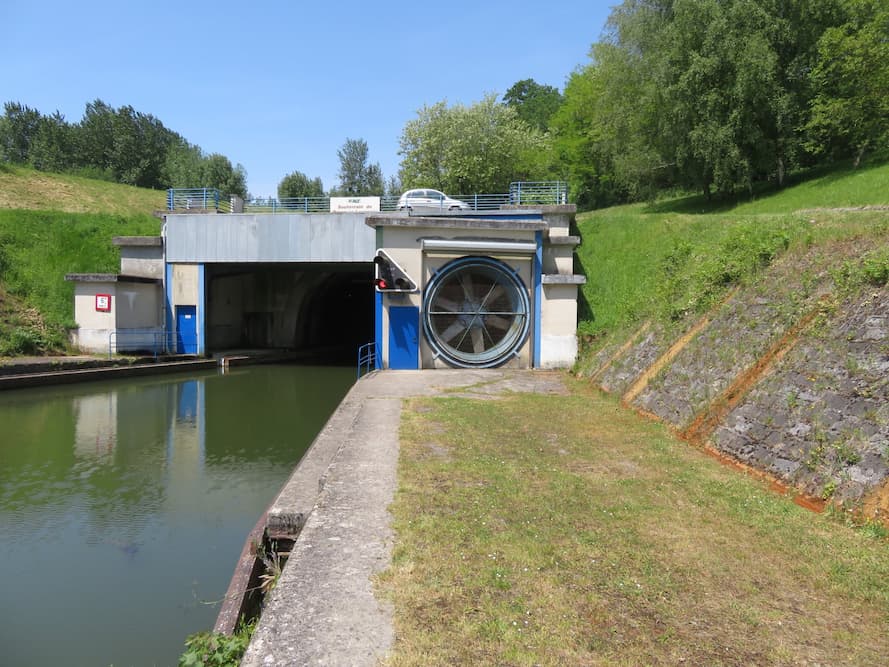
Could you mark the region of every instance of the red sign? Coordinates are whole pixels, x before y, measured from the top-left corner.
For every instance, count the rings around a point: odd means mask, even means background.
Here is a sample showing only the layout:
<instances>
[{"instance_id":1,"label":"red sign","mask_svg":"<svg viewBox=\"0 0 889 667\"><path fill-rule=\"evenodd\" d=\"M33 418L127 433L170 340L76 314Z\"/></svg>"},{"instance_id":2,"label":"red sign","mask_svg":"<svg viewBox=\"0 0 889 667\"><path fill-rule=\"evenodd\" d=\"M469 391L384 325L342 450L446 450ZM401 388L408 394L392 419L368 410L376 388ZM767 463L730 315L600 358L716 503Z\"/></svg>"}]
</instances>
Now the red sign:
<instances>
[{"instance_id":1,"label":"red sign","mask_svg":"<svg viewBox=\"0 0 889 667\"><path fill-rule=\"evenodd\" d=\"M112 298L110 294L96 294L95 299L95 307L96 311L109 312L111 311L111 300Z\"/></svg>"}]
</instances>

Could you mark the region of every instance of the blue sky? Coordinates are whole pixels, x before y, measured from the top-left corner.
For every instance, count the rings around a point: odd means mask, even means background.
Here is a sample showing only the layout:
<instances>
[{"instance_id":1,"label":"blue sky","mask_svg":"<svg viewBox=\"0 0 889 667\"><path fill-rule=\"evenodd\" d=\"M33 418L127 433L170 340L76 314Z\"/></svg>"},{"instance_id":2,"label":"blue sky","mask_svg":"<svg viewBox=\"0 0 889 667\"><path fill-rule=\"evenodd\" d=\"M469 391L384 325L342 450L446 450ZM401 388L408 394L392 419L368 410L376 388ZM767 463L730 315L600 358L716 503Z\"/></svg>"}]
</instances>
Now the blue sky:
<instances>
[{"instance_id":1,"label":"blue sky","mask_svg":"<svg viewBox=\"0 0 889 667\"><path fill-rule=\"evenodd\" d=\"M578 0L536 3L455 1L432 6L406 2L287 2L280 0L245 2L189 0L134 3L123 0L0 0L0 102L18 101L47 115L59 110L70 123L81 120L86 103L99 98L114 107L129 105L156 118L207 153L220 152L246 169L249 193L258 196L274 195L281 177L296 170L321 178L326 189L336 186L339 163L336 153L347 138L364 139L369 145L369 160L380 164L385 178L398 173L398 141L405 124L424 106L439 102L472 104L490 92L501 95L515 82L528 78L562 89L570 72L587 63L590 46L599 38L613 2Z\"/></svg>"}]
</instances>

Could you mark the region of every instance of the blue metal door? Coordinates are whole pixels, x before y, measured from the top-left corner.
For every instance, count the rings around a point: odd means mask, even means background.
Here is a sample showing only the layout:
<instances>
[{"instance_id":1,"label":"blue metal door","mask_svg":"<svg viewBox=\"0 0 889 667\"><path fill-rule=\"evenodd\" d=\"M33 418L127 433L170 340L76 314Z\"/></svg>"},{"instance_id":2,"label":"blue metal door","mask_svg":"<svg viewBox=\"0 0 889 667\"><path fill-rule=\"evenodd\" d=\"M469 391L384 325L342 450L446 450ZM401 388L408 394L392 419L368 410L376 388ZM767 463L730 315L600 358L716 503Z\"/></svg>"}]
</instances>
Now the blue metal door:
<instances>
[{"instance_id":1,"label":"blue metal door","mask_svg":"<svg viewBox=\"0 0 889 667\"><path fill-rule=\"evenodd\" d=\"M196 306L176 306L176 352L180 354L197 354L197 329Z\"/></svg>"},{"instance_id":2,"label":"blue metal door","mask_svg":"<svg viewBox=\"0 0 889 667\"><path fill-rule=\"evenodd\" d=\"M419 340L418 336L419 320L419 308L412 306L389 307L389 369L417 369L419 356Z\"/></svg>"}]
</instances>

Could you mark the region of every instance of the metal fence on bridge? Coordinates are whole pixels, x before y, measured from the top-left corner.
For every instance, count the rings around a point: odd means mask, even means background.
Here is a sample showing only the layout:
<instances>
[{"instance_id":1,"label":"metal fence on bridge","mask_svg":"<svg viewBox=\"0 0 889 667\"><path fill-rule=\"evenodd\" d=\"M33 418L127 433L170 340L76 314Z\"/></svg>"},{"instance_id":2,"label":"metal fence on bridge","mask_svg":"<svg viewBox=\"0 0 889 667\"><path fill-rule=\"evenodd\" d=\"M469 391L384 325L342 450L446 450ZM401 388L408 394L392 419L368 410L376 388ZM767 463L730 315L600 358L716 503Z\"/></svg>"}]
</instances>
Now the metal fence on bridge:
<instances>
[{"instance_id":1,"label":"metal fence on bridge","mask_svg":"<svg viewBox=\"0 0 889 667\"><path fill-rule=\"evenodd\" d=\"M330 197L256 198L246 200L222 194L218 190L206 188L193 189L169 189L168 194L168 210L201 212L210 211L222 213L241 212L250 213L330 213ZM473 211L487 211L498 210L505 205L547 205L568 203L568 184L559 180L540 182L511 182L508 193L490 194L479 193L463 195L450 195L454 199L465 202ZM380 210L385 213L398 210L399 195L382 195L380 199Z\"/></svg>"}]
</instances>

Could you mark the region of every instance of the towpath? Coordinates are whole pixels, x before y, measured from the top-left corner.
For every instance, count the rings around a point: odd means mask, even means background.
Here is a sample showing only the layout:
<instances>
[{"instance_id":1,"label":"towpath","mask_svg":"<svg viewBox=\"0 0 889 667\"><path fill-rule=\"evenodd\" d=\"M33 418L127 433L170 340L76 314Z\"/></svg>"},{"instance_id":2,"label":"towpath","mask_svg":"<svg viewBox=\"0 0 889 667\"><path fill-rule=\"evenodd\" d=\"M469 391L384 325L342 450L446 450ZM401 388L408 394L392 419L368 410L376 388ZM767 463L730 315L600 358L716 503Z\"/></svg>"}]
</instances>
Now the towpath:
<instances>
[{"instance_id":1,"label":"towpath","mask_svg":"<svg viewBox=\"0 0 889 667\"><path fill-rule=\"evenodd\" d=\"M270 510L270 520L305 522L277 584L267 602L241 667L297 666L302 665L376 665L390 650L394 640L391 607L374 597L372 578L390 563L393 535L388 508L395 495L399 424L403 398L443 394L490 398L509 392L564 393L562 375L557 372L495 369L471 370L384 371L364 377L349 392L316 441ZM324 483L312 487L313 508L303 510L308 476Z\"/></svg>"}]
</instances>

